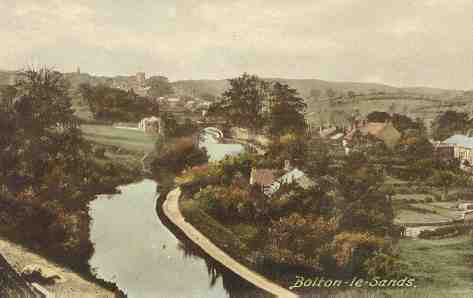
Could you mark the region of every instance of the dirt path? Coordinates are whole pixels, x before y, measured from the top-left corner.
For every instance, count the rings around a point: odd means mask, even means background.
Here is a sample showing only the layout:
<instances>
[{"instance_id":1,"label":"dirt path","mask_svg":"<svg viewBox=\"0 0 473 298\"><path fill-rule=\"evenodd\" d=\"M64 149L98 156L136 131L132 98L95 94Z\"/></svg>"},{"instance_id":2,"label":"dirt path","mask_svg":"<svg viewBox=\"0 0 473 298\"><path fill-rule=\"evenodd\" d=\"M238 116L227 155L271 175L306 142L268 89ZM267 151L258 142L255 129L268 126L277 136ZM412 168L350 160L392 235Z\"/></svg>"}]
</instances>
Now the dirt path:
<instances>
[{"instance_id":1,"label":"dirt path","mask_svg":"<svg viewBox=\"0 0 473 298\"><path fill-rule=\"evenodd\" d=\"M190 224L186 222L179 209L179 205L178 204L181 193L180 188L177 188L169 193L163 205L164 214L179 228L183 231L186 236L190 239L208 254L223 265L254 285L278 297L298 297L297 295L267 279L261 275L244 266L235 260L220 249Z\"/></svg>"},{"instance_id":2,"label":"dirt path","mask_svg":"<svg viewBox=\"0 0 473 298\"><path fill-rule=\"evenodd\" d=\"M74 272L50 261L20 246L2 238L0 238L0 252L14 269L19 273L26 265L38 265L54 272L61 276L63 281L50 286L42 286L57 298L87 298L91 297L104 298L111 298L116 297L114 293L86 280Z\"/></svg>"}]
</instances>

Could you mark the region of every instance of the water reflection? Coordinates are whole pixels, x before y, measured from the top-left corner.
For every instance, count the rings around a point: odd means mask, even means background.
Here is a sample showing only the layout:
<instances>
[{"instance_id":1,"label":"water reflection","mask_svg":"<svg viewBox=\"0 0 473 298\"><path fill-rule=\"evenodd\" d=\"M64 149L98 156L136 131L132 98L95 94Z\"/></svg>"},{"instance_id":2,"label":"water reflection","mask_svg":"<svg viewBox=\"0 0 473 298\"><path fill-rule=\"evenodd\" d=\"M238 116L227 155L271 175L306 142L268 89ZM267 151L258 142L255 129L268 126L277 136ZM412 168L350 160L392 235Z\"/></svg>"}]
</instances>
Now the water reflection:
<instances>
[{"instance_id":1,"label":"water reflection","mask_svg":"<svg viewBox=\"0 0 473 298\"><path fill-rule=\"evenodd\" d=\"M121 193L97 199L90 204L91 226L90 230L92 243L94 243L95 251L89 263L98 278L113 282L131 298L182 297L202 298L245 297L268 297L265 293L260 291L207 256L190 242L164 217L161 211L161 200L156 199L157 183L151 180L145 180L141 182L120 187Z\"/></svg>"},{"instance_id":2,"label":"water reflection","mask_svg":"<svg viewBox=\"0 0 473 298\"><path fill-rule=\"evenodd\" d=\"M199 136L199 146L206 148L209 156L210 161L217 161L223 159L227 155L235 155L244 151L244 146L240 144L233 144L221 143L221 135L215 131L207 129L202 131Z\"/></svg>"}]
</instances>

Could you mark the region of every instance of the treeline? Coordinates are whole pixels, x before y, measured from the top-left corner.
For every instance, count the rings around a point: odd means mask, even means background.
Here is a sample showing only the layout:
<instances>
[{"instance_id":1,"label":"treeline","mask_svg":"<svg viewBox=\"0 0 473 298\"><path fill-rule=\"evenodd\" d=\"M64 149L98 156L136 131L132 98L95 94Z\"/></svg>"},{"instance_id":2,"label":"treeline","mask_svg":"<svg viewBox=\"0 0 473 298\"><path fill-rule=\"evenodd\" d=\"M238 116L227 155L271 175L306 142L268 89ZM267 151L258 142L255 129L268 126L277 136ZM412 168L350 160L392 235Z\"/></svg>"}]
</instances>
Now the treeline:
<instances>
[{"instance_id":1,"label":"treeline","mask_svg":"<svg viewBox=\"0 0 473 298\"><path fill-rule=\"evenodd\" d=\"M96 120L132 122L137 122L146 117L158 114L159 112L159 106L157 102L152 100L149 98L140 96L133 92L133 90L127 91L103 85L93 86L89 84L81 84L79 87L80 94L89 107Z\"/></svg>"},{"instance_id":2,"label":"treeline","mask_svg":"<svg viewBox=\"0 0 473 298\"><path fill-rule=\"evenodd\" d=\"M62 261L80 270L87 271L87 261L93 250L89 237L88 203L96 194L113 191L118 184L134 180L139 172L135 169L116 164L109 160L96 161L93 157L94 147L84 139L75 119L68 94L69 86L60 73L47 69L25 71L20 74L18 82L15 86L2 89L0 108L0 192L0 234L22 243Z\"/></svg>"}]
</instances>

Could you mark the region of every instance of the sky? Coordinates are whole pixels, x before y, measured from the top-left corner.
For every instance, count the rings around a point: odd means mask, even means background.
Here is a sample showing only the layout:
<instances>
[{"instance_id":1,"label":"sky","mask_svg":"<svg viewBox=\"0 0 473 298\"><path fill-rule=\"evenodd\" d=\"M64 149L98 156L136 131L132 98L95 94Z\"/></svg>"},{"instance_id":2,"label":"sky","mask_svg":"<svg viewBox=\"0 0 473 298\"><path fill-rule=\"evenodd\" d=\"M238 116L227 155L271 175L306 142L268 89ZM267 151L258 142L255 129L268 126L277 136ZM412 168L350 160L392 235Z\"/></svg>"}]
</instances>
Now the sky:
<instances>
[{"instance_id":1,"label":"sky","mask_svg":"<svg viewBox=\"0 0 473 298\"><path fill-rule=\"evenodd\" d=\"M221 79L234 77L246 72L264 77L309 78L338 81L377 82L398 86L425 86L454 89L473 89L473 0L208 0L0 0L0 69L14 70L32 66L51 66L61 71L70 72L80 67L82 72L107 76L132 74L143 71L150 75L165 75L171 80L194 79Z\"/></svg>"}]
</instances>

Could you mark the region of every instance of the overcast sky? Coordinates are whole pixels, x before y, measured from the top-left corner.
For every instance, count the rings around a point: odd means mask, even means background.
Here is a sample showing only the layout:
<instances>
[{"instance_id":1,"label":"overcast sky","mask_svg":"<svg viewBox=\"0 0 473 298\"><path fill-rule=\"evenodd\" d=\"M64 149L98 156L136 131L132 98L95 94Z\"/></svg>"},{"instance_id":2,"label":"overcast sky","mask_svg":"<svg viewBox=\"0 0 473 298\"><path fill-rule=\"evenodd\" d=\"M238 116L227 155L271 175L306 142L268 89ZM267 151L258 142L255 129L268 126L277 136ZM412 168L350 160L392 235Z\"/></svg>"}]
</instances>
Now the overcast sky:
<instances>
[{"instance_id":1,"label":"overcast sky","mask_svg":"<svg viewBox=\"0 0 473 298\"><path fill-rule=\"evenodd\" d=\"M0 69L16 69L31 65L51 65L62 71L74 71L79 65L83 72L102 75L132 74L140 71L168 76L172 80L184 79L229 78L247 72L267 77L304 78L345 81L381 82L398 86L419 85L448 88L473 89L473 0L224 0L0 0Z\"/></svg>"}]
</instances>

